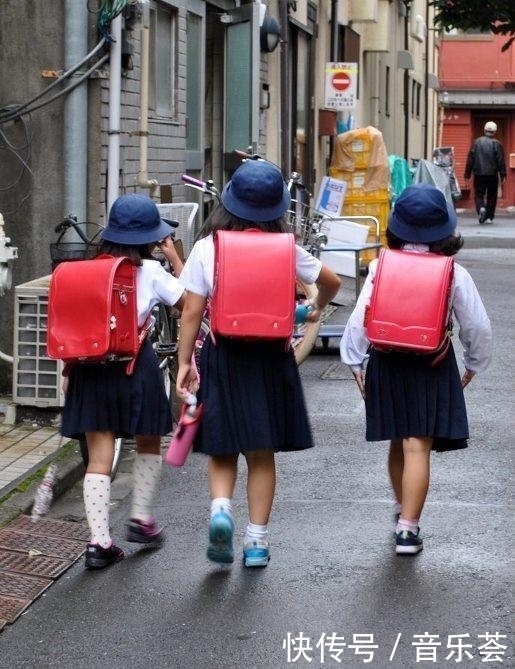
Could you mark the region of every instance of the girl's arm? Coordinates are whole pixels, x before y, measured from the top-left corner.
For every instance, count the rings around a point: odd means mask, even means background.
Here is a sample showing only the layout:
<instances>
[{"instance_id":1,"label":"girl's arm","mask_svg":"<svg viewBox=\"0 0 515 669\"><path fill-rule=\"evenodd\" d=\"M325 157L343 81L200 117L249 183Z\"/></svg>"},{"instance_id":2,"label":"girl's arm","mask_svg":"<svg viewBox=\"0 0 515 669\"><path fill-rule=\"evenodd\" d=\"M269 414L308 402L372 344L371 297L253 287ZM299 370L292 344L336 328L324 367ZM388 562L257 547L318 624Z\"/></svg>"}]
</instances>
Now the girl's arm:
<instances>
[{"instance_id":1,"label":"girl's arm","mask_svg":"<svg viewBox=\"0 0 515 669\"><path fill-rule=\"evenodd\" d=\"M180 326L180 332L178 354L178 361L179 365L176 388L177 394L180 398L184 398L186 392L191 392L195 393L198 387L198 378L196 370L192 366L191 362L194 351L195 344L200 328L202 319L207 303L207 298L197 294L187 291L186 297L181 317Z\"/></svg>"}]
</instances>

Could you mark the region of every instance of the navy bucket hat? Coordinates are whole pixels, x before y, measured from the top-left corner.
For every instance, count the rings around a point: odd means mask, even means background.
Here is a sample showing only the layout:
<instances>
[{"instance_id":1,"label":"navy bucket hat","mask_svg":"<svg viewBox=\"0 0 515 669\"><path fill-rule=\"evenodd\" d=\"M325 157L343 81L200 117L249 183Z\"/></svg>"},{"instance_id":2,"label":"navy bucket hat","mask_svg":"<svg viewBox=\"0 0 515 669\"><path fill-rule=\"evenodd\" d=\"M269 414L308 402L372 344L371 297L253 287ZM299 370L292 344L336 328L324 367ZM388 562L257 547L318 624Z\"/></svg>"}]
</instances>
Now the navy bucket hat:
<instances>
[{"instance_id":1,"label":"navy bucket hat","mask_svg":"<svg viewBox=\"0 0 515 669\"><path fill-rule=\"evenodd\" d=\"M117 198L110 209L107 227L101 232L101 237L106 240L117 244L134 246L148 244L159 241L170 235L173 222L168 222L160 216L159 211L152 199L142 194L128 194Z\"/></svg>"},{"instance_id":2,"label":"navy bucket hat","mask_svg":"<svg viewBox=\"0 0 515 669\"><path fill-rule=\"evenodd\" d=\"M433 185L422 183L417 183L404 189L395 203L389 218L388 227L395 236L404 241L414 243L432 243L446 238L454 234L457 223L457 217L454 207L446 199L442 191Z\"/></svg>"},{"instance_id":3,"label":"navy bucket hat","mask_svg":"<svg viewBox=\"0 0 515 669\"><path fill-rule=\"evenodd\" d=\"M236 217L246 220L259 222L270 221L280 218L290 207L291 198L281 172L275 165L263 160L248 160L235 170L231 180L225 186L221 195L221 201L224 208Z\"/></svg>"}]
</instances>

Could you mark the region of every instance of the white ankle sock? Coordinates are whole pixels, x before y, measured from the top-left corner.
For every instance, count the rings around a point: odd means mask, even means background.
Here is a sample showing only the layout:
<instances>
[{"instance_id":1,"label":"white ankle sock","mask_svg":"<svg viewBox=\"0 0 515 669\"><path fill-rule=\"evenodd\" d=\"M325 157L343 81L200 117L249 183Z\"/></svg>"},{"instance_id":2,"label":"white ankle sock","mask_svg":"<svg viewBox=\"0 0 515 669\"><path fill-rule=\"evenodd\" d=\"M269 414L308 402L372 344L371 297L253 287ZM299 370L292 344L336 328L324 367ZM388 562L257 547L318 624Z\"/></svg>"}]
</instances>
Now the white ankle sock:
<instances>
[{"instance_id":1,"label":"white ankle sock","mask_svg":"<svg viewBox=\"0 0 515 669\"><path fill-rule=\"evenodd\" d=\"M400 517L398 521L396 531L399 532L407 530L417 535L419 523L419 519L407 519Z\"/></svg>"},{"instance_id":2,"label":"white ankle sock","mask_svg":"<svg viewBox=\"0 0 515 669\"><path fill-rule=\"evenodd\" d=\"M137 454L134 462L133 473L133 490L131 518L137 519L145 523L151 520L152 516L151 512L156 488L159 481L161 471L162 459L162 455L146 454Z\"/></svg>"},{"instance_id":3,"label":"white ankle sock","mask_svg":"<svg viewBox=\"0 0 515 669\"><path fill-rule=\"evenodd\" d=\"M109 513L111 481L109 476L100 474L90 473L86 473L84 478L83 489L83 495L86 515L91 535L91 543L100 545L104 548L108 548L112 543L109 526Z\"/></svg>"},{"instance_id":4,"label":"white ankle sock","mask_svg":"<svg viewBox=\"0 0 515 669\"><path fill-rule=\"evenodd\" d=\"M215 498L211 501L211 518L219 511L223 511L232 517L232 507L231 498L226 498L221 497Z\"/></svg>"},{"instance_id":5,"label":"white ankle sock","mask_svg":"<svg viewBox=\"0 0 515 669\"><path fill-rule=\"evenodd\" d=\"M259 525L249 522L246 529L245 541L252 541L256 540L267 541L268 537L268 525Z\"/></svg>"}]
</instances>

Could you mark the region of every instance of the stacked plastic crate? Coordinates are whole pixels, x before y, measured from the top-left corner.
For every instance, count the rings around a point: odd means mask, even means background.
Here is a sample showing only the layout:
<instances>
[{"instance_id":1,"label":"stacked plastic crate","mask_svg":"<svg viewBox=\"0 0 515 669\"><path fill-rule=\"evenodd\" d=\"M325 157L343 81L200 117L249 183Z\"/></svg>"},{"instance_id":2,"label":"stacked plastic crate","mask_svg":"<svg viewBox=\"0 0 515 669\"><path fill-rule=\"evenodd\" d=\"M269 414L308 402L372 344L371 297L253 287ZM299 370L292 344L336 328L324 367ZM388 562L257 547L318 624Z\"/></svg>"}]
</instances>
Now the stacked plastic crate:
<instances>
[{"instance_id":1,"label":"stacked plastic crate","mask_svg":"<svg viewBox=\"0 0 515 669\"><path fill-rule=\"evenodd\" d=\"M380 131L370 126L365 128L360 128L339 134L336 138L329 171L329 176L347 182L347 187L341 213L342 216L373 216L380 221L380 241L384 243L390 208L390 172L388 154ZM363 260L366 265L375 256L375 252L363 253ZM375 241L376 229L371 225L368 241Z\"/></svg>"}]
</instances>

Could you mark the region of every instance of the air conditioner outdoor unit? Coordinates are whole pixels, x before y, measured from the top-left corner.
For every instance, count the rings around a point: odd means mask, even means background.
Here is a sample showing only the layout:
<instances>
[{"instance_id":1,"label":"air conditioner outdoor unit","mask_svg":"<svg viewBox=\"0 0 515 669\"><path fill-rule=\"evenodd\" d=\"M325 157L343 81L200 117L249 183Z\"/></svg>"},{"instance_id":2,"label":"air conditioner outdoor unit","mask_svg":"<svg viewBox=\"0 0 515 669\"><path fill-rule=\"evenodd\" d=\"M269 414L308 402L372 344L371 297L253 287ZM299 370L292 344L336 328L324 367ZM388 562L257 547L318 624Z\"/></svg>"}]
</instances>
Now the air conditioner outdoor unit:
<instances>
[{"instance_id":1,"label":"air conditioner outdoor unit","mask_svg":"<svg viewBox=\"0 0 515 669\"><path fill-rule=\"evenodd\" d=\"M427 27L422 16L417 14L413 14L411 18L410 24L410 33L413 38L418 41L422 43L426 39L427 33Z\"/></svg>"},{"instance_id":2,"label":"air conditioner outdoor unit","mask_svg":"<svg viewBox=\"0 0 515 669\"><path fill-rule=\"evenodd\" d=\"M64 394L62 390L62 378L63 362L47 358L46 349L47 317L50 276L45 276L15 287L14 339L13 354L13 400L14 404L45 408L58 408L64 406Z\"/></svg>"}]
</instances>

